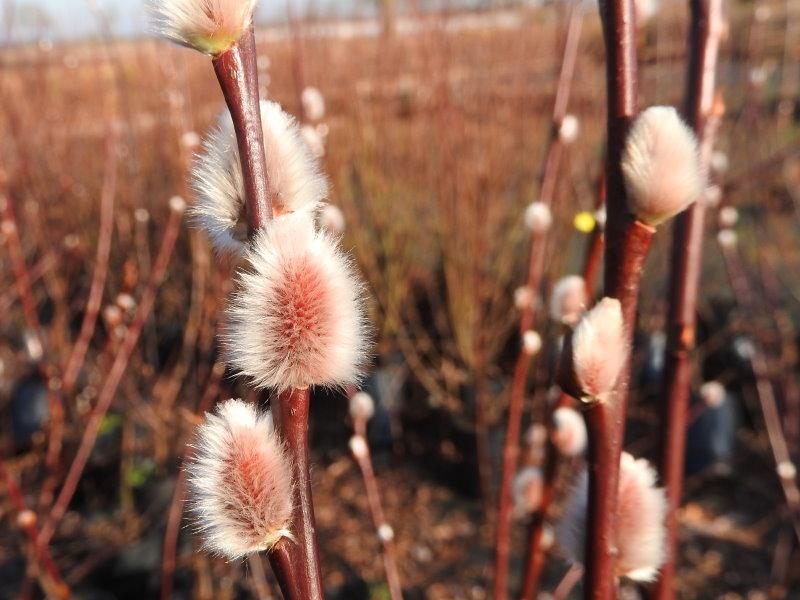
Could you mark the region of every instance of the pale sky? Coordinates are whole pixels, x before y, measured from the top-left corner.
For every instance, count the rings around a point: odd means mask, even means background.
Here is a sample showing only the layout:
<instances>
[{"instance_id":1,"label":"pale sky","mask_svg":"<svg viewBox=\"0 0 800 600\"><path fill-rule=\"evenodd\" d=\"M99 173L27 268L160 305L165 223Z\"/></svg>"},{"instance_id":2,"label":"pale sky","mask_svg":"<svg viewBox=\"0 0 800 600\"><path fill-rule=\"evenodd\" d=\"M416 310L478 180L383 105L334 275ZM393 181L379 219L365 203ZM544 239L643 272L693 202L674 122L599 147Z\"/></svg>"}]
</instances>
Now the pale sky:
<instances>
[{"instance_id":1,"label":"pale sky","mask_svg":"<svg viewBox=\"0 0 800 600\"><path fill-rule=\"evenodd\" d=\"M81 37L97 31L97 21L90 7L94 5L110 15L114 33L127 36L144 33L147 29L144 6L145 0L10 0L15 7L12 32L15 40L29 40L43 35L57 39ZM371 0L292 0L293 6L302 7L322 16L353 14L355 8L355 12L362 14L368 10ZM274 21L284 18L286 9L286 0L261 0L257 17L261 20ZM50 27L42 26L42 14L47 14ZM5 13L2 17L5 31L8 22Z\"/></svg>"}]
</instances>

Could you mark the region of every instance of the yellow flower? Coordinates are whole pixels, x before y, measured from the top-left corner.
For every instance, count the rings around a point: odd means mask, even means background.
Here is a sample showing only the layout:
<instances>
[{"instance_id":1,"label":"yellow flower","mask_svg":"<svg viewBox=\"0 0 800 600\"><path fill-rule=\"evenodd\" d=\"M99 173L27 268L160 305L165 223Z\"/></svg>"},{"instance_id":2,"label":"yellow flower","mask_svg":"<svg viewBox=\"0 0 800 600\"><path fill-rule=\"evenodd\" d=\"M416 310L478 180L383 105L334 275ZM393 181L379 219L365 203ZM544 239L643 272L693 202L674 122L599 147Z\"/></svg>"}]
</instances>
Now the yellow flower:
<instances>
[{"instance_id":1,"label":"yellow flower","mask_svg":"<svg viewBox=\"0 0 800 600\"><path fill-rule=\"evenodd\" d=\"M582 233L589 233L596 227L596 221L594 216L589 211L581 211L575 215L573 222L575 228Z\"/></svg>"}]
</instances>

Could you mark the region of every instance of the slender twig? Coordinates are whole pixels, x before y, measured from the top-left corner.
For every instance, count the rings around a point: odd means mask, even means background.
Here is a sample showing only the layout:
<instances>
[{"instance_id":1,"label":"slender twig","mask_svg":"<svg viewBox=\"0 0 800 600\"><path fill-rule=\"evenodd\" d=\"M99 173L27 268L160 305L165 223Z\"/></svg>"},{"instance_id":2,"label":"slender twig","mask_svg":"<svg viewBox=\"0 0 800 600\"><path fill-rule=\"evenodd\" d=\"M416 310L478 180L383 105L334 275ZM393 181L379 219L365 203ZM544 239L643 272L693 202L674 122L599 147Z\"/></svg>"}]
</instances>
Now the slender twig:
<instances>
[{"instance_id":1,"label":"slender twig","mask_svg":"<svg viewBox=\"0 0 800 600\"><path fill-rule=\"evenodd\" d=\"M667 508L665 522L667 557L654 591L654 597L663 600L674 598L673 583L677 545L677 512L681 501L686 432L691 380L691 356L695 343L696 307L701 266L705 210L706 202L698 201L677 217L673 229L672 253L670 271L667 346L662 395L661 460L660 466L662 481L666 488ZM685 113L690 124L702 141L701 163L707 166L712 144L709 135L715 127L706 127L713 109L716 65L721 29L721 0L690 0L691 22L689 37L689 63Z\"/></svg>"},{"instance_id":2,"label":"slender twig","mask_svg":"<svg viewBox=\"0 0 800 600\"><path fill-rule=\"evenodd\" d=\"M557 450L552 443L553 423L550 419L547 424L549 436L546 452L542 498L539 508L532 518L529 529L527 555L521 596L522 600L532 600L537 594L545 562L545 550L542 546L544 528L552 502L555 497L555 488L560 472L559 466L561 459ZM592 231L584 258L583 277L587 295L591 296L601 261L604 245L604 237L599 222ZM602 208L605 203L605 175L602 174L597 188L596 209ZM554 408L570 406L571 397L562 391Z\"/></svg>"},{"instance_id":3,"label":"slender twig","mask_svg":"<svg viewBox=\"0 0 800 600\"><path fill-rule=\"evenodd\" d=\"M5 484L10 499L20 518L20 524L31 544L31 553L36 561L40 564L53 586L50 590L57 598L69 598L70 592L69 588L62 578L46 545L40 543L36 523L35 513L27 508L24 497L17 483L7 467L4 460L0 457L0 478Z\"/></svg>"},{"instance_id":4,"label":"slender twig","mask_svg":"<svg viewBox=\"0 0 800 600\"><path fill-rule=\"evenodd\" d=\"M139 302L134 316L98 396L97 401L90 415L77 452L70 467L60 492L39 535L40 543L47 545L65 513L74 494L97 438L102 421L112 402L140 336L142 329L155 302L156 293L162 282L177 239L182 218L182 210L170 209L170 216L150 278Z\"/></svg>"},{"instance_id":5,"label":"slender twig","mask_svg":"<svg viewBox=\"0 0 800 600\"><path fill-rule=\"evenodd\" d=\"M628 127L637 110L637 77L634 8L632 0L608 0L600 5L606 53L607 97L607 121L606 194L607 214L604 279L605 295L620 300L628 343L632 342L640 277L654 230L634 220L628 209L621 167L621 157ZM586 411L588 440L589 510L587 518L585 569L585 599L590 600L607 600L614 597L615 581L614 570L616 514L620 458L623 438L630 371L630 359L619 378L613 394L607 401L598 403Z\"/></svg>"},{"instance_id":6,"label":"slender twig","mask_svg":"<svg viewBox=\"0 0 800 600\"><path fill-rule=\"evenodd\" d=\"M498 502L495 549L494 597L498 600L507 597L511 523L511 487L518 460L521 425L526 384L532 357L520 346L515 364L510 391L509 410L503 452L503 462ZM540 201L548 207L552 205L563 146L559 133L560 125L565 115L573 78L582 25L583 11L581 2L576 2L572 7L568 23L564 54L552 118L552 125L541 188ZM539 290L545 264L545 234L534 233L531 238L526 288L535 293ZM520 337L533 326L535 318L533 302L521 310L519 326Z\"/></svg>"},{"instance_id":7,"label":"slender twig","mask_svg":"<svg viewBox=\"0 0 800 600\"><path fill-rule=\"evenodd\" d=\"M245 32L238 42L229 49L213 59L214 69L231 115L239 149L244 187L247 199L248 221L251 236L266 225L272 217L272 208L270 185L267 174L259 100L258 83L256 64L257 56L254 31L252 25Z\"/></svg>"},{"instance_id":8,"label":"slender twig","mask_svg":"<svg viewBox=\"0 0 800 600\"><path fill-rule=\"evenodd\" d=\"M292 462L294 503L291 529L296 540L282 539L270 553L269 558L285 597L298 600L316 600L324 597L318 554L309 469L308 444L309 389L291 389L281 394L272 405L277 431L281 434ZM255 39L252 25L233 46L213 59L214 69L231 115L239 149L248 216L249 234L251 238L268 224L273 215L271 189L267 174L259 100Z\"/></svg>"},{"instance_id":9,"label":"slender twig","mask_svg":"<svg viewBox=\"0 0 800 600\"><path fill-rule=\"evenodd\" d=\"M29 282L31 285L35 283L51 270L59 263L60 253L56 250L44 254L28 271ZM12 306L19 296L18 288L16 286L7 290L0 298L0 313L5 313Z\"/></svg>"},{"instance_id":10,"label":"slender twig","mask_svg":"<svg viewBox=\"0 0 800 600\"><path fill-rule=\"evenodd\" d=\"M366 419L356 417L354 421L354 428L356 437L362 439L364 452L353 451L354 457L359 467L367 493L368 504L373 523L383 548L382 556L390 594L392 600L403 600L402 587L396 560L396 554L393 530L386 520L382 505L378 484L374 472L367 437L367 427Z\"/></svg>"},{"instance_id":11,"label":"slender twig","mask_svg":"<svg viewBox=\"0 0 800 600\"><path fill-rule=\"evenodd\" d=\"M552 597L553 600L565 600L571 591L580 579L583 573L583 568L578 565L572 565L568 570L553 592Z\"/></svg>"},{"instance_id":12,"label":"slender twig","mask_svg":"<svg viewBox=\"0 0 800 600\"><path fill-rule=\"evenodd\" d=\"M293 389L279 395L272 403L275 426L283 441L292 460L293 490L293 509L291 529L295 539L283 538L268 555L286 600L320 600L324 599L321 573L318 555L309 466L308 443L309 389Z\"/></svg>"},{"instance_id":13,"label":"slender twig","mask_svg":"<svg viewBox=\"0 0 800 600\"><path fill-rule=\"evenodd\" d=\"M548 440L543 477L544 483L540 504L531 521L529 531L526 565L523 577L523 584L520 596L523 600L533 600L537 594L545 561L545 550L542 543L545 533L545 525L550 507L555 497L556 485L561 457L551 441ZM562 395L560 405L565 397Z\"/></svg>"},{"instance_id":14,"label":"slender twig","mask_svg":"<svg viewBox=\"0 0 800 600\"><path fill-rule=\"evenodd\" d=\"M3 214L2 231L8 251L16 284L17 292L22 304L26 326L37 336L41 336L41 325L39 320L36 302L33 296L30 279L19 234L18 226L11 200L0 189L0 210ZM2 183L2 174L0 174L0 183Z\"/></svg>"}]
</instances>

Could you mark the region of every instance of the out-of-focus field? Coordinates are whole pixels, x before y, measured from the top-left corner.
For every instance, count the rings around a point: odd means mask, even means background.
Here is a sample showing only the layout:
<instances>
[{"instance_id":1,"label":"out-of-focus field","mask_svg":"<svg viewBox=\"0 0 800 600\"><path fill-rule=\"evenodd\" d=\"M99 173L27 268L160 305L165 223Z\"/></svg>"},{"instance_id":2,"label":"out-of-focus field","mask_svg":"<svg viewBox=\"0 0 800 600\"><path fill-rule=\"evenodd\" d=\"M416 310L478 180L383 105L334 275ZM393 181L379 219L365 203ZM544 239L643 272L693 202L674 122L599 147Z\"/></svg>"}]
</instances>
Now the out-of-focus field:
<instances>
[{"instance_id":1,"label":"out-of-focus field","mask_svg":"<svg viewBox=\"0 0 800 600\"><path fill-rule=\"evenodd\" d=\"M537 196L564 38L565 11L552 8L473 16L456 28L446 17L426 17L420 30L391 37L318 35L314 25L304 25L298 40L275 28L259 35L260 80L268 95L298 112L298 76L324 93L328 132L324 162L332 183L330 199L347 217L345 240L366 279L375 334L375 374L366 384L381 404L370 431L387 516L396 533L399 566L408 598L485 598L492 565L491 527L480 501L473 430L476 400L486 409L493 474L499 477L503 422L517 337L513 291L523 280L528 256L522 211ZM4 228L0 273L0 449L31 507L43 518L60 484L134 311L119 294L140 299L168 219L168 199L177 194L188 198L186 132L207 132L223 105L208 59L155 40L14 47L0 52L0 192L13 206L42 331L31 331L22 312ZM747 354L755 339L767 352L791 452L800 459L800 407L791 402L798 368L800 149L797 145L800 83L800 17L788 2L729 3L729 36L723 41L718 82L726 110L715 148L728 156L728 169L711 174L724 191L722 202L739 208L739 244L762 310L753 315L737 312L715 241L716 210L709 211L699 307L700 327L695 385L717 378L729 389L729 411L690 434L690 472L681 520L680 598L761 598L800 595L800 560L762 424ZM81 598L156 598L162 573L162 544L180 463L203 397L214 392L215 332L231 266L216 259L201 235L183 226L153 310L116 394L68 512L50 545L55 561L74 592ZM329 598L388 598L361 480L346 447L352 430L343 396L319 393L312 402L315 504ZM567 149L558 183L543 295L558 277L580 270L588 236L572 226L577 211L593 211L602 159L605 109L603 46L595 10L587 12L569 110L580 119L580 137ZM47 467L49 407L46 388L59 383L35 364L39 342L47 365L63 366L78 335L95 260L101 191L115 167L113 241L100 319L74 392L64 398L64 440L58 463ZM669 227L657 234L641 300L629 442L638 455L655 457L660 335L664 324ZM641 104L681 104L685 88L687 11L682 3L669 2L640 34ZM186 524L179 534L174 597L231 598L250 592L254 577L248 564L227 563L197 552L197 543ZM26 569L27 545L4 494L0 494L0 597L35 596L35 573ZM536 323L547 343L535 366L526 407L526 423L543 419L559 332L541 309ZM519 576L527 527L515 522L512 582ZM248 394L240 382L225 376L214 399ZM567 567L556 557L549 561L545 589L552 589Z\"/></svg>"}]
</instances>

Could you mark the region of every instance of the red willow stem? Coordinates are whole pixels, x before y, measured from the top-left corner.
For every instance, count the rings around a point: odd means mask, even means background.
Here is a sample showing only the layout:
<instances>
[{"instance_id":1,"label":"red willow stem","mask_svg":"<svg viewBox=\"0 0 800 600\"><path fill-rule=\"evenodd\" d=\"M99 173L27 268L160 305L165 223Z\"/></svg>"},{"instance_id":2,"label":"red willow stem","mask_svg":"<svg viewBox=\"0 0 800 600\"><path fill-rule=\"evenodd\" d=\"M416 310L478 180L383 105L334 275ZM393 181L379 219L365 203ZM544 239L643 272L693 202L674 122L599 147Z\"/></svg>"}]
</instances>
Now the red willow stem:
<instances>
[{"instance_id":1,"label":"red willow stem","mask_svg":"<svg viewBox=\"0 0 800 600\"><path fill-rule=\"evenodd\" d=\"M12 504L19 515L27 514L33 517L29 522L21 525L32 546L31 553L35 559L39 563L54 587L51 591L58 598L66 598L70 596L70 591L59 572L46 545L40 543L35 520L35 514L27 508L24 497L17 483L8 469L4 460L0 457L0 477L5 483L9 498Z\"/></svg>"},{"instance_id":2,"label":"red willow stem","mask_svg":"<svg viewBox=\"0 0 800 600\"><path fill-rule=\"evenodd\" d=\"M632 342L640 276L654 230L634 220L628 211L621 165L621 157L628 128L637 111L636 56L634 9L632 0L605 0L600 6L606 52L607 90L607 136L606 181L607 215L604 282L605 295L619 299L621 303L628 345ZM588 437L589 505L587 519L584 595L587 600L609 600L615 596L615 578L614 569L616 516L620 457L623 441L630 368L630 356L612 395L607 401L592 406L585 413Z\"/></svg>"},{"instance_id":3,"label":"red willow stem","mask_svg":"<svg viewBox=\"0 0 800 600\"><path fill-rule=\"evenodd\" d=\"M292 461L294 505L291 531L297 540L284 539L270 552L269 559L286 599L315 600L324 598L318 555L309 470L308 443L309 393L307 389L293 389L281 394L271 408L275 415L276 430L281 434ZM238 145L247 204L249 232L251 238L273 218L271 187L267 175L258 90L257 57L254 31L251 25L233 47L212 59L214 69L231 115Z\"/></svg>"},{"instance_id":4,"label":"red willow stem","mask_svg":"<svg viewBox=\"0 0 800 600\"><path fill-rule=\"evenodd\" d=\"M547 425L549 434L544 474L544 485L541 504L530 525L526 564L521 595L522 600L532 600L537 595L545 562L546 551L541 545L549 510L555 495L555 487L559 476L561 457L552 442L553 424L551 418ZM604 245L604 238L601 226L597 224L591 234L584 259L583 278L587 293L591 298L602 257ZM595 207L598 211L605 203L605 175L603 171L598 184ZM554 408L567 407L571 404L571 396L562 392Z\"/></svg>"},{"instance_id":5,"label":"red willow stem","mask_svg":"<svg viewBox=\"0 0 800 600\"><path fill-rule=\"evenodd\" d=\"M520 344L516 359L510 391L509 410L503 453L502 471L498 502L495 551L494 599L501 600L507 597L512 507L511 487L519 456L519 442L527 377L532 358ZM564 54L553 110L552 125L540 193L540 201L550 207L553 201L560 161L563 151L563 143L559 134L560 125L565 115L573 78L582 24L583 8L579 1L572 6L568 23ZM526 287L534 293L538 293L544 269L546 234L533 233L531 237L530 255ZM521 336L534 325L535 316L533 305L528 305L521 310L519 330Z\"/></svg>"},{"instance_id":6,"label":"red willow stem","mask_svg":"<svg viewBox=\"0 0 800 600\"><path fill-rule=\"evenodd\" d=\"M695 346L696 308L702 256L705 210L705 202L699 200L678 216L673 226L673 235L669 290L667 346L662 395L661 458L660 467L662 482L666 487L667 508L665 522L667 559L661 569L661 574L653 592L653 597L662 600L671 600L674 596L673 584L678 535L677 516L683 489L683 473L689 400L692 375L690 356ZM691 20L689 35L689 61L685 114L690 124L701 139L710 133L705 125L712 111L719 40L721 0L690 0Z\"/></svg>"},{"instance_id":7,"label":"red willow stem","mask_svg":"<svg viewBox=\"0 0 800 600\"><path fill-rule=\"evenodd\" d=\"M29 282L31 285L35 283L53 269L57 264L61 254L60 250L55 250L47 253L34 264L28 271ZM16 286L5 292L0 298L0 313L4 313L9 310L19 296L19 292Z\"/></svg>"},{"instance_id":8,"label":"red willow stem","mask_svg":"<svg viewBox=\"0 0 800 600\"><path fill-rule=\"evenodd\" d=\"M233 121L240 157L244 186L246 195L250 236L254 234L271 220L273 213L263 140L263 132L259 100L257 68L257 55L254 30L251 24L234 46L212 59L212 63Z\"/></svg>"},{"instance_id":9,"label":"red willow stem","mask_svg":"<svg viewBox=\"0 0 800 600\"><path fill-rule=\"evenodd\" d=\"M373 523L383 547L383 559L391 600L402 600L403 596L401 582L396 562L396 555L393 538L384 538L380 533L380 528L384 525L388 526L383 509L377 481L373 469L369 447L367 441L367 433L366 420L362 418L354 418L354 424L355 434L363 440L366 451L365 455L353 453L360 470L367 494L368 503Z\"/></svg>"},{"instance_id":10,"label":"red willow stem","mask_svg":"<svg viewBox=\"0 0 800 600\"><path fill-rule=\"evenodd\" d=\"M558 584L552 595L552 600L565 600L571 591L580 579L583 574L583 568L578 565L572 565L565 574L562 579Z\"/></svg>"},{"instance_id":11,"label":"red willow stem","mask_svg":"<svg viewBox=\"0 0 800 600\"><path fill-rule=\"evenodd\" d=\"M32 292L30 279L25 261L24 253L19 235L17 222L11 200L0 189L0 209L3 213L3 233L5 237L7 246L16 283L17 292L22 304L23 312L27 327L33 331L37 336L41 336L41 328L36 305ZM0 172L0 184L4 178Z\"/></svg>"},{"instance_id":12,"label":"red willow stem","mask_svg":"<svg viewBox=\"0 0 800 600\"><path fill-rule=\"evenodd\" d=\"M131 356L137 344L144 325L154 305L156 293L162 282L178 236L183 211L171 208L169 218L154 266L133 318L98 396L97 401L90 415L77 452L70 467L60 492L39 535L39 541L44 545L48 544L65 513L74 494L97 438L102 421L115 397L118 387L127 368Z\"/></svg>"},{"instance_id":13,"label":"red willow stem","mask_svg":"<svg viewBox=\"0 0 800 600\"><path fill-rule=\"evenodd\" d=\"M597 222L590 235L584 258L583 276L586 292L589 297L593 297L597 278L600 268L603 255L604 245L604 226ZM600 175L597 187L597 192L595 206L595 211L600 211L605 206L606 186L606 181L605 170Z\"/></svg>"},{"instance_id":14,"label":"red willow stem","mask_svg":"<svg viewBox=\"0 0 800 600\"><path fill-rule=\"evenodd\" d=\"M544 471L544 485L540 504L531 521L529 529L529 540L527 552L526 566L523 577L523 584L520 596L521 600L533 600L537 594L545 561L545 550L542 546L545 529L544 528L550 507L555 497L556 488L555 483L557 479L561 460L558 451L548 439ZM548 426L548 432L552 432L552 428Z\"/></svg>"},{"instance_id":15,"label":"red willow stem","mask_svg":"<svg viewBox=\"0 0 800 600\"><path fill-rule=\"evenodd\" d=\"M269 554L269 559L286 600L320 600L324 598L322 580L317 548L316 529L313 507L308 447L309 392L308 388L289 390L280 394L271 406L275 425L291 457L293 488L293 511L290 529L295 539L283 538Z\"/></svg>"}]
</instances>

